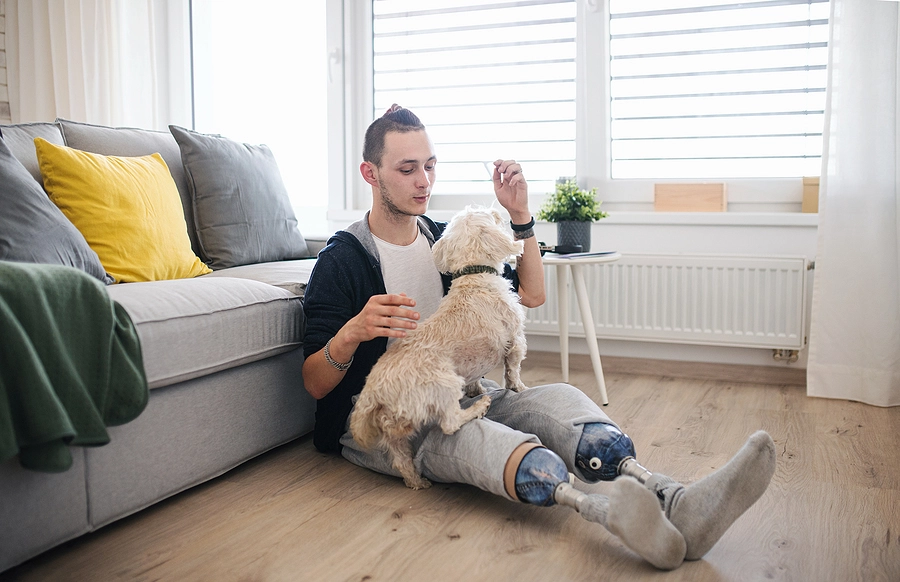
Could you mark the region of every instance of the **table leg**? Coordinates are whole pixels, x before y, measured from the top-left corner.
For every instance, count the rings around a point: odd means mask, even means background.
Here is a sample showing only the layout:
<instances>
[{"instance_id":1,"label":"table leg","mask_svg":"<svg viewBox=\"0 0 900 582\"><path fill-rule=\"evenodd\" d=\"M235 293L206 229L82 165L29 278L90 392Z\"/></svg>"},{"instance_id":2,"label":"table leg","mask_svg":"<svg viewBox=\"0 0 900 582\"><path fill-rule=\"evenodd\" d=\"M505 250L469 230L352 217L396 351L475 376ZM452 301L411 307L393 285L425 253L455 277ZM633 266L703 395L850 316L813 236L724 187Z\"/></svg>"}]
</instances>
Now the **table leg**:
<instances>
[{"instance_id":1,"label":"table leg","mask_svg":"<svg viewBox=\"0 0 900 582\"><path fill-rule=\"evenodd\" d=\"M603 405L607 405L609 402L600 358L594 323L589 301L582 265L572 264L571 266L576 295L580 308L585 335Z\"/></svg>"},{"instance_id":2,"label":"table leg","mask_svg":"<svg viewBox=\"0 0 900 582\"><path fill-rule=\"evenodd\" d=\"M569 315L568 292L568 274L567 265L556 265L557 287L558 313L559 337L560 347L562 378L562 382L569 382Z\"/></svg>"}]
</instances>

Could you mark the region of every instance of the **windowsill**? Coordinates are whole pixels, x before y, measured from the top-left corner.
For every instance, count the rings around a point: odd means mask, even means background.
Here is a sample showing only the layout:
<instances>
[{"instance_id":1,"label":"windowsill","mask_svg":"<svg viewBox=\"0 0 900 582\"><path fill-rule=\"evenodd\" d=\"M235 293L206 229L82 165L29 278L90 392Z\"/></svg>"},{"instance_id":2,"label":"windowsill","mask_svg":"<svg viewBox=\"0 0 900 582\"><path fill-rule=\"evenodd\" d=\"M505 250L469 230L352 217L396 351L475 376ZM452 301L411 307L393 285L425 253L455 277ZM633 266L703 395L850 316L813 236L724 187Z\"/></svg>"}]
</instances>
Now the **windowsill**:
<instances>
[{"instance_id":1,"label":"windowsill","mask_svg":"<svg viewBox=\"0 0 900 582\"><path fill-rule=\"evenodd\" d=\"M818 226L818 213L784 212L653 212L631 211L610 211L608 217L600 220L599 224L628 225L673 225L696 226L769 226L810 227L814 228ZM327 217L331 221L350 223L365 216L365 210L330 210ZM452 211L434 211L426 214L432 219L447 221L456 213Z\"/></svg>"},{"instance_id":2,"label":"windowsill","mask_svg":"<svg viewBox=\"0 0 900 582\"><path fill-rule=\"evenodd\" d=\"M740 226L781 226L814 227L818 226L818 214L812 213L786 212L651 212L629 211L611 211L608 217L601 220L600 223L623 225L667 225Z\"/></svg>"}]
</instances>

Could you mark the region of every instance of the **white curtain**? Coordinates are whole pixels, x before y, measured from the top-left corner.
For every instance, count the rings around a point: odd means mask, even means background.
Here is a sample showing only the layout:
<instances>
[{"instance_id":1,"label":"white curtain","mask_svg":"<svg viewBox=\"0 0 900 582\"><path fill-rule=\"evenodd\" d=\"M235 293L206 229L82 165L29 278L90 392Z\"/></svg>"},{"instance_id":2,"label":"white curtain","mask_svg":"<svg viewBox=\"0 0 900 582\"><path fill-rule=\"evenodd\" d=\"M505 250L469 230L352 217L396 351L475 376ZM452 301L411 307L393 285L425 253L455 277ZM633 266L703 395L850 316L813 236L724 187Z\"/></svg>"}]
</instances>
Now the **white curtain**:
<instances>
[{"instance_id":1,"label":"white curtain","mask_svg":"<svg viewBox=\"0 0 900 582\"><path fill-rule=\"evenodd\" d=\"M51 121L57 117L78 121L117 126L121 125L164 130L169 123L191 126L188 0L6 0L6 42L10 109L12 122Z\"/></svg>"},{"instance_id":2,"label":"white curtain","mask_svg":"<svg viewBox=\"0 0 900 582\"><path fill-rule=\"evenodd\" d=\"M853 400L880 406L900 406L900 219L900 199L897 186L900 167L900 111L898 33L898 3L875 0L832 0L830 50L825 143L808 369L808 395Z\"/></svg>"}]
</instances>

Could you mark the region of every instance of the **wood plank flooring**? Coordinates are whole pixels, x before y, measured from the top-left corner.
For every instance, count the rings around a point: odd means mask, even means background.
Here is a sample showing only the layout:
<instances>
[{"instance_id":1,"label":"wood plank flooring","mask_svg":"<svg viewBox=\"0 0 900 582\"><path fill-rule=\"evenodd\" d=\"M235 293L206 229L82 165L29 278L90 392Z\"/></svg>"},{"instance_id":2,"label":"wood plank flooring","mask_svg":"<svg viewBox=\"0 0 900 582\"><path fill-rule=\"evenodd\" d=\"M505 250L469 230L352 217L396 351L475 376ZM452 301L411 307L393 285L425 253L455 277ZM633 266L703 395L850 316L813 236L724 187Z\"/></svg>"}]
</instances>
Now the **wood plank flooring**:
<instances>
[{"instance_id":1,"label":"wood plank flooring","mask_svg":"<svg viewBox=\"0 0 900 582\"><path fill-rule=\"evenodd\" d=\"M609 360L606 373L610 403L604 410L635 440L640 461L649 468L689 483L723 465L753 431L764 428L774 437L779 455L772 484L760 501L742 516L702 561L687 562L673 572L659 572L633 554L604 529L564 507L541 508L510 502L465 485L437 485L427 491L410 491L398 480L362 470L339 458L317 453L308 436L272 451L220 477L60 547L0 575L0 580L159 580L522 581L639 580L692 581L757 580L898 582L900 569L900 409L883 409L850 402L808 398L798 382L748 370ZM530 386L560 378L558 355L534 352L525 361L523 379ZM599 400L588 357L573 355L570 381ZM585 490L604 493L608 484L582 485Z\"/></svg>"}]
</instances>

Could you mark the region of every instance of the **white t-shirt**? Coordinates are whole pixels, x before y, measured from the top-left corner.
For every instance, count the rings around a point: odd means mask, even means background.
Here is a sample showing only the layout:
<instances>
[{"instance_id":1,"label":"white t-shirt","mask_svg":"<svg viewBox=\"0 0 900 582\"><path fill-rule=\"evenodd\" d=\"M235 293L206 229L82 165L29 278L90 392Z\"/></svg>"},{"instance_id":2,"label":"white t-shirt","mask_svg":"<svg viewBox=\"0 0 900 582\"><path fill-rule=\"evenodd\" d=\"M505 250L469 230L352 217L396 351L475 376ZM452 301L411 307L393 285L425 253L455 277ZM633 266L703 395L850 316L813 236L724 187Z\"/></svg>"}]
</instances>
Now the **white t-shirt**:
<instances>
[{"instance_id":1,"label":"white t-shirt","mask_svg":"<svg viewBox=\"0 0 900 582\"><path fill-rule=\"evenodd\" d=\"M403 293L416 301L415 309L420 315L419 323L435 313L443 296L443 287L440 275L435 265L430 245L423 233L419 231L417 238L412 244L404 246L395 245L373 236L380 255L381 267L387 293L399 294ZM389 346L396 338L388 338Z\"/></svg>"}]
</instances>

